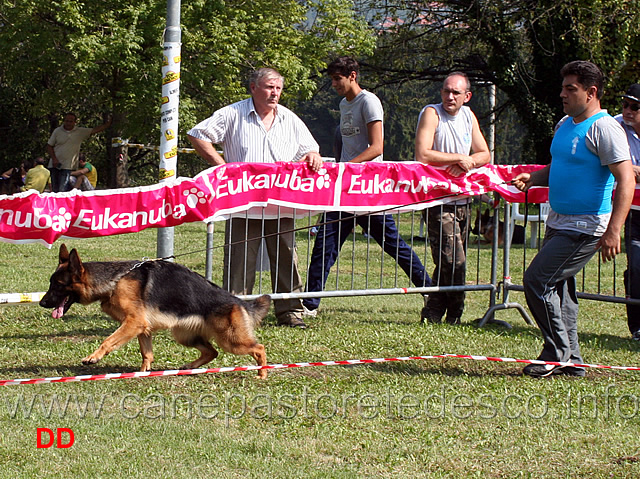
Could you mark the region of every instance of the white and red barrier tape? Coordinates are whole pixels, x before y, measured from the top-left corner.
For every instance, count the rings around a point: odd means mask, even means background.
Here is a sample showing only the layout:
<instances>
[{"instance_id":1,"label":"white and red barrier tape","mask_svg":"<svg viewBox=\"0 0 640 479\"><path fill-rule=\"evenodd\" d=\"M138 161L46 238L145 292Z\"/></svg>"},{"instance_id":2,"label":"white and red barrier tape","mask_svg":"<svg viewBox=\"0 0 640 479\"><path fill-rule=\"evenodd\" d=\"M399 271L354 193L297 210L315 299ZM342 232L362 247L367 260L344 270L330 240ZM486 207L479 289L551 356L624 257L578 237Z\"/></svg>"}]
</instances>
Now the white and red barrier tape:
<instances>
[{"instance_id":1,"label":"white and red barrier tape","mask_svg":"<svg viewBox=\"0 0 640 479\"><path fill-rule=\"evenodd\" d=\"M589 364L580 364L565 362L556 362L470 355L441 354L437 355L369 359L293 363L289 364L277 364L262 366L255 365L236 367L204 368L181 370L172 370L106 374L94 375L84 375L65 377L56 377L28 379L0 380L0 386L32 384L60 383L84 381L92 381L110 379L119 379L153 377L179 376L240 371L246 371L295 368L321 366L340 366L402 361L452 358L482 361L509 362L532 364L546 364L558 366L570 366L586 368L595 368L617 370L640 371L640 367L612 366Z\"/></svg>"}]
</instances>

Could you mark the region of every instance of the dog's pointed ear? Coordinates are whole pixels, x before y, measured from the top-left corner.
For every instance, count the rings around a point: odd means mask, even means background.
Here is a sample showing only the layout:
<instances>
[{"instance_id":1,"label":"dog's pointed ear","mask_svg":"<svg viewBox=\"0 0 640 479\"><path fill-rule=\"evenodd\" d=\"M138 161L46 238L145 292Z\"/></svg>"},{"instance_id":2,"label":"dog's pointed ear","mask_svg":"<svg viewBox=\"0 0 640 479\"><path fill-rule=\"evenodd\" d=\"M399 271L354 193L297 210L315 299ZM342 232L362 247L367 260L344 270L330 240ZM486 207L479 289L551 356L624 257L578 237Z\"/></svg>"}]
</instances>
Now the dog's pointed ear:
<instances>
[{"instance_id":1,"label":"dog's pointed ear","mask_svg":"<svg viewBox=\"0 0 640 479\"><path fill-rule=\"evenodd\" d=\"M76 274L81 274L84 270L82 262L75 248L73 248L69 255L69 271Z\"/></svg>"},{"instance_id":2,"label":"dog's pointed ear","mask_svg":"<svg viewBox=\"0 0 640 479\"><path fill-rule=\"evenodd\" d=\"M59 256L59 264L61 264L65 263L69 261L69 253L65 244L64 243L60 245Z\"/></svg>"}]
</instances>

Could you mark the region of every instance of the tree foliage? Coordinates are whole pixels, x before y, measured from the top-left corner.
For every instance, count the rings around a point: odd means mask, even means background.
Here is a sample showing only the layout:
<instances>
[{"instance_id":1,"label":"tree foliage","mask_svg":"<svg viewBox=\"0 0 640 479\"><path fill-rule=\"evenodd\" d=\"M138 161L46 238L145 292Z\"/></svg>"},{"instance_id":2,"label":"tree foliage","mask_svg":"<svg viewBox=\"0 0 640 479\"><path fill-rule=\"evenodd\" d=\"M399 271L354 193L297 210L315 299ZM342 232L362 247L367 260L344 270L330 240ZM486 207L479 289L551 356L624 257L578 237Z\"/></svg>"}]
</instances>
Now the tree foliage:
<instances>
[{"instance_id":1,"label":"tree foliage","mask_svg":"<svg viewBox=\"0 0 640 479\"><path fill-rule=\"evenodd\" d=\"M66 111L77 111L82 126L95 126L102 123L107 112L113 113L113 124L102 140L103 165L109 167L109 186L116 186L115 166L119 160L109 146L111 137L124 137L135 143L157 144L159 140L159 122L162 52L161 46L167 3L163 0L105 0L96 2L72 0L5 0L0 7L0 105L4 113L0 121L0 166L16 164L28 157L42 155L51 130L60 124L61 116ZM271 66L280 70L286 78L286 93L283 100L309 97L315 89L314 76L336 52L371 53L374 42L367 23L356 15L349 4L338 0L295 1L194 0L182 3L181 19L182 29L180 119L181 133L221 106L246 96L246 79L250 71L259 66ZM157 166L156 159L140 153L140 163ZM140 167L133 161L132 169Z\"/></svg>"},{"instance_id":2,"label":"tree foliage","mask_svg":"<svg viewBox=\"0 0 640 479\"><path fill-rule=\"evenodd\" d=\"M473 80L494 83L506 96L506 103L498 106L503 111L510 104L528 129L528 147L522 151L531 153L523 161L548 162L548 148L555 122L562 116L562 108L558 97L560 86L559 70L566 62L578 59L591 60L600 66L608 76L604 106L617 108L616 95L625 90L629 83L639 81L640 35L637 28L640 18L638 0L443 0L436 2L404 0L383 4L375 0L370 4L377 7L377 25L380 31L378 48L368 67L379 76L378 85L395 85L416 81L440 81L449 71L460 70L467 72Z\"/></svg>"},{"instance_id":3,"label":"tree foliage","mask_svg":"<svg viewBox=\"0 0 640 479\"><path fill-rule=\"evenodd\" d=\"M448 72L461 69L471 76L476 94L489 82L498 86L498 146L523 153L519 161L545 163L548 159L548 146L555 123L563 115L559 98L559 68L570 59L590 59L601 66L608 77L604 106L617 111L617 97L630 83L639 81L640 37L636 28L640 20L639 0L409 0L284 0L277 2L262 0L191 0L181 4L182 43L180 133L184 140L186 130L217 108L246 96L246 78L254 67L269 65L280 69L286 78L283 103L293 106L298 101L313 99L314 108L305 107L326 145L330 145L337 114L338 99L318 75L330 59L347 53L362 59L364 86L378 93L385 101L388 158L411 159L417 111L425 104L437 100L434 89ZM106 113L113 113L114 123L106 133L85 143L111 187L120 184L116 172L119 159L110 145L110 137L124 137L135 143L158 144L162 50L161 45L166 13L166 0L106 0L95 2L84 0L5 0L0 5L0 166L8 168L29 157L41 155L51 130L59 124L64 111L76 111L84 127L103 123ZM129 166L139 181L155 181L157 159L154 151L133 153ZM179 174L192 174L204 165L186 155L180 155ZM528 133L525 145L515 145L521 123ZM477 98L484 109L487 98Z\"/></svg>"}]
</instances>

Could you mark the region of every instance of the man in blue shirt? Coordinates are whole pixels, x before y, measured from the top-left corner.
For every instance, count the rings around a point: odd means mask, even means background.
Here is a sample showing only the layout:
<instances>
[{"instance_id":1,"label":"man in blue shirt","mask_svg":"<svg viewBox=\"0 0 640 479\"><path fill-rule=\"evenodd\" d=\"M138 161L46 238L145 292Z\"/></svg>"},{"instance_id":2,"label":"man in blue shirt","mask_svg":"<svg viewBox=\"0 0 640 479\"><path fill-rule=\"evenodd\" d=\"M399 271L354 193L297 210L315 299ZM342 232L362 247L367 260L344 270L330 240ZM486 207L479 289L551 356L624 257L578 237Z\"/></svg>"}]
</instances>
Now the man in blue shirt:
<instances>
[{"instance_id":1,"label":"man in blue shirt","mask_svg":"<svg viewBox=\"0 0 640 479\"><path fill-rule=\"evenodd\" d=\"M562 83L561 97L566 115L558 124L551 147L551 163L546 167L533 173L522 173L513 179L514 186L524 191L533 186L549 186L549 200L551 208L542 247L525 272L523 282L527 304L543 336L544 344L539 360L553 362L583 363L578 342L577 327L578 305L576 291L575 276L599 250L604 261L612 260L621 250L620 234L633 198L635 181L624 132L618 123L599 106L603 94L604 76L600 68L588 61L575 61L567 64L561 69ZM524 368L523 373L533 377L544 377L554 375L585 376L584 368L572 366L558 366L547 364L530 364ZM614 178L617 184L613 206L611 200Z\"/></svg>"}]
</instances>

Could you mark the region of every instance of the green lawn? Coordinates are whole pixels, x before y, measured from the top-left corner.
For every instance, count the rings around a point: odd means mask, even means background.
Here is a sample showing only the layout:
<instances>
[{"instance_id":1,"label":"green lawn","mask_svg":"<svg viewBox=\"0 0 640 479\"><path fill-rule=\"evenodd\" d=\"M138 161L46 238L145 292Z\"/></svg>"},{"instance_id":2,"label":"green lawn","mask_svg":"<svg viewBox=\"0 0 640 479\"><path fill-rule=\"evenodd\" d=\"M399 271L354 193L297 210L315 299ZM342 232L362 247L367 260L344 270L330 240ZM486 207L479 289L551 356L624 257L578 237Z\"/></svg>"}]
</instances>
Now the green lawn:
<instances>
[{"instance_id":1,"label":"green lawn","mask_svg":"<svg viewBox=\"0 0 640 479\"><path fill-rule=\"evenodd\" d=\"M522 364L454 359L438 359L351 366L329 366L271 371L266 381L255 380L255 371L192 376L0 387L0 467L4 477L196 477L389 478L442 477L510 478L515 477L638 477L640 473L640 372L590 369L584 379L535 380L521 375ZM419 324L422 297L411 295L322 299L321 312L306 331L278 328L271 313L257 333L271 364L453 353L533 359L542 347L537 328L527 325L516 310L500 311L496 316L513 324L512 330L492 325L478 330L471 323L488 309L488 292L469 293L462 326ZM64 319L52 319L50 312L34 305L0 307L0 379L33 378L137 371L141 359L135 341L91 367L79 363L116 327L96 306L74 305ZM585 362L638 367L640 346L629 339L623 305L582 300L579 332ZM50 251L41 246L0 244L0 293L44 291L57 261L57 245ZM147 230L139 234L68 242L86 260L135 259L155 255L156 230ZM204 274L204 253L186 254L204 248L205 226L193 224L175 228L177 260ZM196 352L177 345L165 331L154 340L155 369L173 369L195 358ZM36 428L70 428L75 434L72 448L36 448ZM480 269L469 274L468 281L488 281L489 249L471 250L469 262ZM253 359L221 353L211 367L253 364ZM355 266L361 281L366 240L357 234ZM513 248L512 281L521 281L522 248ZM300 259L306 261L305 232L300 232ZM600 287L590 271L584 277L590 289ZM214 264L214 280L220 277L219 249ZM512 292L509 300L524 302L521 292ZM622 261L617 263L616 277L622 275ZM426 257L424 243L415 247ZM395 282L392 271L385 281ZM611 280L601 289L611 290Z\"/></svg>"}]
</instances>

